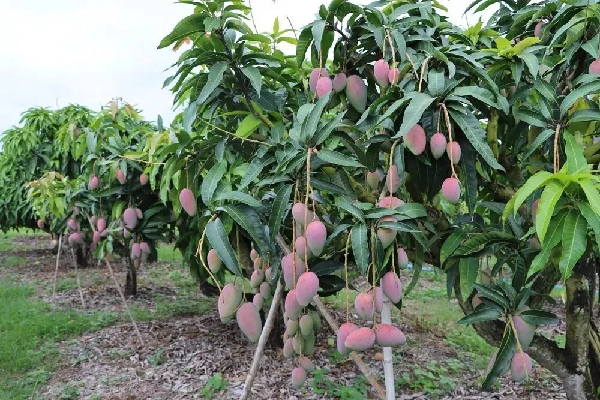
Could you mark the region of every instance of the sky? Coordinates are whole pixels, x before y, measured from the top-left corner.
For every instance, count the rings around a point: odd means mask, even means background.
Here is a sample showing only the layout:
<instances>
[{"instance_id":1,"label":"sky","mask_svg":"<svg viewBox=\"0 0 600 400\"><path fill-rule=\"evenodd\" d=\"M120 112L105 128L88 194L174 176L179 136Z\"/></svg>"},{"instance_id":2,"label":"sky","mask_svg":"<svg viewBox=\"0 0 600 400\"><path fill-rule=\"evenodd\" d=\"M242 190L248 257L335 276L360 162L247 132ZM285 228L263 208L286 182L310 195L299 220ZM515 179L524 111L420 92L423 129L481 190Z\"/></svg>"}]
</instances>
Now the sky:
<instances>
[{"instance_id":1,"label":"sky","mask_svg":"<svg viewBox=\"0 0 600 400\"><path fill-rule=\"evenodd\" d=\"M177 111L172 110L172 93L161 85L170 74L167 69L180 55L169 49L156 50L161 39L168 34L178 21L192 12L193 6L175 3L169 0L30 0L24 1L0 0L0 14L3 18L0 27L0 116L0 133L18 123L22 112L34 106L57 108L74 102L97 110L115 97L119 97L139 108L146 119L154 121L159 114L169 123ZM320 4L328 4L327 0L251 0L258 31L270 31L275 17L279 17L281 29L289 27L288 16L297 30L313 20ZM479 15L462 16L462 12L472 0L439 0L450 9L449 16L452 22L466 27L477 22ZM366 4L371 0L353 0L358 4Z\"/></svg>"}]
</instances>

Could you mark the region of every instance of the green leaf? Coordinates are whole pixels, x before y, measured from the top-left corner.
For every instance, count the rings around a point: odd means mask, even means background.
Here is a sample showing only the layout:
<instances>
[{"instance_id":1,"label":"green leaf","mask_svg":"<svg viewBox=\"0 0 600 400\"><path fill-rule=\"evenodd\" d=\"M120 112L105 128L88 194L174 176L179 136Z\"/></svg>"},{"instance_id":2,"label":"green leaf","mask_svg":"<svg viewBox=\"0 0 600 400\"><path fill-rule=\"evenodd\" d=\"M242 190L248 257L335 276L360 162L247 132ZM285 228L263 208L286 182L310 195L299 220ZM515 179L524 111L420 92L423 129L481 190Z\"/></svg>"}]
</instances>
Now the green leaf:
<instances>
[{"instance_id":1,"label":"green leaf","mask_svg":"<svg viewBox=\"0 0 600 400\"><path fill-rule=\"evenodd\" d=\"M464 301L468 298L473 290L473 286L476 281L478 275L479 269L479 258L475 257L471 257L469 258L464 258L460 259L459 264L460 284L462 296Z\"/></svg>"},{"instance_id":2,"label":"green leaf","mask_svg":"<svg viewBox=\"0 0 600 400\"><path fill-rule=\"evenodd\" d=\"M320 145L324 141L329 138L330 134L336 129L343 125L341 122L345 115L345 111L343 112L337 113L335 117L325 124L325 126L321 128L313 138L314 144L316 146Z\"/></svg>"},{"instance_id":3,"label":"green leaf","mask_svg":"<svg viewBox=\"0 0 600 400\"><path fill-rule=\"evenodd\" d=\"M493 231L482 234L478 234L473 236L468 239L453 253L452 257L463 257L477 254L490 246L497 243L516 243L517 239L513 235L499 231Z\"/></svg>"},{"instance_id":4,"label":"green leaf","mask_svg":"<svg viewBox=\"0 0 600 400\"><path fill-rule=\"evenodd\" d=\"M544 128L547 126L547 122L544 116L539 113L525 108L521 108L514 112L514 117L521 120L530 125L536 126L537 127Z\"/></svg>"},{"instance_id":5,"label":"green leaf","mask_svg":"<svg viewBox=\"0 0 600 400\"><path fill-rule=\"evenodd\" d=\"M489 390L497 379L506 371L510 364L515 352L516 340L514 333L512 329L505 329L502 341L496 356L496 360L485 380L482 386L483 390Z\"/></svg>"},{"instance_id":6,"label":"green leaf","mask_svg":"<svg viewBox=\"0 0 600 400\"><path fill-rule=\"evenodd\" d=\"M586 160L581 147L576 141L572 134L567 131L563 131L563 137L565 141L565 149L567 161L568 171L571 175L578 173L589 171L589 167Z\"/></svg>"},{"instance_id":7,"label":"green leaf","mask_svg":"<svg viewBox=\"0 0 600 400\"><path fill-rule=\"evenodd\" d=\"M491 321L499 319L503 315L497 308L489 307L479 307L468 315L459 320L457 323L462 324L471 324L480 322Z\"/></svg>"},{"instance_id":8,"label":"green leaf","mask_svg":"<svg viewBox=\"0 0 600 400\"><path fill-rule=\"evenodd\" d=\"M364 214L363 213L359 208L348 202L344 201L340 201L335 205L339 208L351 214L355 217L362 222L365 222Z\"/></svg>"},{"instance_id":9,"label":"green leaf","mask_svg":"<svg viewBox=\"0 0 600 400\"><path fill-rule=\"evenodd\" d=\"M328 93L317 101L317 102L310 112L307 118L304 120L302 130L302 137L303 137L309 140L313 137L316 131L324 109L329 101L331 94L332 93Z\"/></svg>"},{"instance_id":10,"label":"green leaf","mask_svg":"<svg viewBox=\"0 0 600 400\"><path fill-rule=\"evenodd\" d=\"M248 194L242 192L236 191L227 191L229 192L224 192L218 195L216 199L218 201L235 201L240 202L252 207L261 207L262 203L258 200Z\"/></svg>"},{"instance_id":11,"label":"green leaf","mask_svg":"<svg viewBox=\"0 0 600 400\"><path fill-rule=\"evenodd\" d=\"M408 217L410 219L414 219L423 217L427 217L427 212L425 208L422 204L416 203L405 203L400 206L395 208L396 214L399 215Z\"/></svg>"},{"instance_id":12,"label":"green leaf","mask_svg":"<svg viewBox=\"0 0 600 400\"><path fill-rule=\"evenodd\" d=\"M238 40L241 41L247 41L258 42L266 44L270 44L271 42L270 38L264 35L258 34L253 34L245 34L241 36Z\"/></svg>"},{"instance_id":13,"label":"green leaf","mask_svg":"<svg viewBox=\"0 0 600 400\"><path fill-rule=\"evenodd\" d=\"M168 46L177 41L182 39L191 34L198 32L204 31L204 19L207 17L203 14L193 14L186 17L179 22L174 28L172 32L162 39L158 47L160 49Z\"/></svg>"},{"instance_id":14,"label":"green leaf","mask_svg":"<svg viewBox=\"0 0 600 400\"><path fill-rule=\"evenodd\" d=\"M203 181L201 187L201 196L203 201L205 205L210 207L214 193L219 183L225 174L227 165L226 161L221 161L213 166L209 171Z\"/></svg>"},{"instance_id":15,"label":"green leaf","mask_svg":"<svg viewBox=\"0 0 600 400\"><path fill-rule=\"evenodd\" d=\"M262 78L260 72L257 67L249 66L247 67L242 67L241 70L244 75L249 79L252 86L260 98L262 83Z\"/></svg>"},{"instance_id":16,"label":"green leaf","mask_svg":"<svg viewBox=\"0 0 600 400\"><path fill-rule=\"evenodd\" d=\"M462 243L468 237L466 232L461 231L455 231L447 238L442 246L440 253L440 264L443 268L446 261Z\"/></svg>"},{"instance_id":17,"label":"green leaf","mask_svg":"<svg viewBox=\"0 0 600 400\"><path fill-rule=\"evenodd\" d=\"M404 291L404 296L406 296L415 288L419 278L422 271L423 264L424 258L424 251L421 245L417 244L416 249L416 254L415 259L413 265L413 275L409 283Z\"/></svg>"},{"instance_id":18,"label":"green leaf","mask_svg":"<svg viewBox=\"0 0 600 400\"><path fill-rule=\"evenodd\" d=\"M536 37L527 37L519 41L513 48L514 54L516 55L520 55L522 56L523 51L532 46L540 42L540 39ZM533 54L528 53L532 56ZM534 76L537 74L533 74Z\"/></svg>"},{"instance_id":19,"label":"green leaf","mask_svg":"<svg viewBox=\"0 0 600 400\"><path fill-rule=\"evenodd\" d=\"M585 122L591 122L600 121L600 110L586 109L588 110L579 110L570 115L568 120L567 125L570 125L574 123Z\"/></svg>"},{"instance_id":20,"label":"green leaf","mask_svg":"<svg viewBox=\"0 0 600 400\"><path fill-rule=\"evenodd\" d=\"M199 95L196 101L199 105L205 102L218 86L221 82L223 78L224 73L228 67L228 62L221 61L214 64L211 68L208 74L207 81Z\"/></svg>"},{"instance_id":21,"label":"green leaf","mask_svg":"<svg viewBox=\"0 0 600 400\"><path fill-rule=\"evenodd\" d=\"M576 263L585 252L587 244L587 223L582 214L574 210L570 210L565 219L562 237L562 252L559 265L559 267L564 281L569 278Z\"/></svg>"},{"instance_id":22,"label":"green leaf","mask_svg":"<svg viewBox=\"0 0 600 400\"><path fill-rule=\"evenodd\" d=\"M402 222L386 221L381 221L378 226L381 228L389 229L393 230L397 232L418 233L422 232L415 226L407 224Z\"/></svg>"},{"instance_id":23,"label":"green leaf","mask_svg":"<svg viewBox=\"0 0 600 400\"><path fill-rule=\"evenodd\" d=\"M473 215L474 213L477 200L477 189L478 187L476 161L476 154L472 147L465 144L462 147L462 154L460 162L464 170L465 174L464 186L465 188L465 200L470 214Z\"/></svg>"},{"instance_id":24,"label":"green leaf","mask_svg":"<svg viewBox=\"0 0 600 400\"><path fill-rule=\"evenodd\" d=\"M549 224L556 204L562 195L564 187L558 180L550 180L544 190L540 199L537 212L535 225L538 236L541 242L543 242Z\"/></svg>"},{"instance_id":25,"label":"green leaf","mask_svg":"<svg viewBox=\"0 0 600 400\"><path fill-rule=\"evenodd\" d=\"M523 158L524 160L528 159L535 150L541 145L554 135L555 131L552 129L546 129L537 136L526 153L524 154Z\"/></svg>"},{"instance_id":26,"label":"green leaf","mask_svg":"<svg viewBox=\"0 0 600 400\"><path fill-rule=\"evenodd\" d=\"M323 20L317 20L313 22L312 27L312 35L316 49L319 51L321 50L321 41L322 39L325 26L325 21Z\"/></svg>"},{"instance_id":27,"label":"green leaf","mask_svg":"<svg viewBox=\"0 0 600 400\"><path fill-rule=\"evenodd\" d=\"M368 268L369 262L369 248L367 232L367 227L365 223L361 223L353 226L351 231L352 249L354 256L355 262L358 267L363 275L366 274Z\"/></svg>"},{"instance_id":28,"label":"green leaf","mask_svg":"<svg viewBox=\"0 0 600 400\"><path fill-rule=\"evenodd\" d=\"M519 56L524 62L527 66L530 72L534 78L538 75L539 69L539 61L538 59L534 54L530 53L523 53L525 54L520 54Z\"/></svg>"},{"instance_id":29,"label":"green leaf","mask_svg":"<svg viewBox=\"0 0 600 400\"><path fill-rule=\"evenodd\" d=\"M318 156L323 162L331 164L349 167L353 167L364 168L364 165L363 165L354 159L348 156L338 152L324 149L321 149L317 154Z\"/></svg>"},{"instance_id":30,"label":"green leaf","mask_svg":"<svg viewBox=\"0 0 600 400\"><path fill-rule=\"evenodd\" d=\"M286 185L279 190L275 199L272 206L271 211L269 218L269 232L272 239L278 234L281 226L285 217L285 214L289 204L289 202L293 187L292 185Z\"/></svg>"},{"instance_id":31,"label":"green leaf","mask_svg":"<svg viewBox=\"0 0 600 400\"><path fill-rule=\"evenodd\" d=\"M466 96L470 96L486 104L491 107L496 108L500 108L495 99L495 95L487 89L481 87L475 86L460 86L453 90L450 95L465 97Z\"/></svg>"},{"instance_id":32,"label":"green leaf","mask_svg":"<svg viewBox=\"0 0 600 400\"><path fill-rule=\"evenodd\" d=\"M394 138L403 137L413 126L419 122L423 114L435 99L428 94L416 92L412 97L410 103L406 109L402 121L403 121L401 126Z\"/></svg>"},{"instance_id":33,"label":"green leaf","mask_svg":"<svg viewBox=\"0 0 600 400\"><path fill-rule=\"evenodd\" d=\"M428 89L432 96L437 97L441 95L444 91L445 85L445 73L443 69L434 69L429 71L428 76Z\"/></svg>"},{"instance_id":34,"label":"green leaf","mask_svg":"<svg viewBox=\"0 0 600 400\"><path fill-rule=\"evenodd\" d=\"M539 310L528 310L520 313L520 317L526 322L533 325L553 324L557 324L559 320L556 315L550 312Z\"/></svg>"},{"instance_id":35,"label":"green leaf","mask_svg":"<svg viewBox=\"0 0 600 400\"><path fill-rule=\"evenodd\" d=\"M526 182L516 193L514 197L514 201L512 210L514 215L516 216L518 210L526 199L536 190L543 185L555 176L553 174L546 171L540 171L529 178Z\"/></svg>"},{"instance_id":36,"label":"green leaf","mask_svg":"<svg viewBox=\"0 0 600 400\"><path fill-rule=\"evenodd\" d=\"M585 203L578 203L578 206L582 214L586 219L589 226L591 227L595 234L598 248L600 248L600 215L593 212L593 211L589 205Z\"/></svg>"},{"instance_id":37,"label":"green leaf","mask_svg":"<svg viewBox=\"0 0 600 400\"><path fill-rule=\"evenodd\" d=\"M581 86L574 90L568 95L564 99L560 106L561 117L565 115L575 103L578 100L585 97L591 93L594 93L600 91L600 80L596 79L597 80L592 81Z\"/></svg>"},{"instance_id":38,"label":"green leaf","mask_svg":"<svg viewBox=\"0 0 600 400\"><path fill-rule=\"evenodd\" d=\"M536 255L536 256L532 261L528 273L528 277L529 277L546 267L553 248L561 241L565 219L567 214L566 212L560 212L557 216L550 221L545 240L542 244L542 251Z\"/></svg>"},{"instance_id":39,"label":"green leaf","mask_svg":"<svg viewBox=\"0 0 600 400\"><path fill-rule=\"evenodd\" d=\"M275 161L275 157L265 157L261 158L255 158L247 169L245 174L241 181L239 189L243 189L256 179L260 174L265 167Z\"/></svg>"},{"instance_id":40,"label":"green leaf","mask_svg":"<svg viewBox=\"0 0 600 400\"><path fill-rule=\"evenodd\" d=\"M228 269L234 274L241 277L241 273L239 269L238 262L234 250L228 240L228 236L220 219L216 218L215 220L208 223L206 227L206 236L211 246L217 253L219 257Z\"/></svg>"},{"instance_id":41,"label":"green leaf","mask_svg":"<svg viewBox=\"0 0 600 400\"><path fill-rule=\"evenodd\" d=\"M269 251L269 247L268 240L265 233L263 225L257 212L251 207L244 205L224 205L222 208L241 228L249 234L257 247L259 254L266 256Z\"/></svg>"},{"instance_id":42,"label":"green leaf","mask_svg":"<svg viewBox=\"0 0 600 400\"><path fill-rule=\"evenodd\" d=\"M243 138L247 138L262 122L251 114L248 114L242 121L235 132L235 136Z\"/></svg>"},{"instance_id":43,"label":"green leaf","mask_svg":"<svg viewBox=\"0 0 600 400\"><path fill-rule=\"evenodd\" d=\"M299 68L301 67L306 55L306 52L310 45L313 39L312 30L312 26L307 26L309 27L304 28L300 34L296 48L296 61Z\"/></svg>"},{"instance_id":44,"label":"green leaf","mask_svg":"<svg viewBox=\"0 0 600 400\"><path fill-rule=\"evenodd\" d=\"M482 296L496 304L504 310L510 310L510 300L505 293L505 292L495 285L486 285L474 284L474 287Z\"/></svg>"},{"instance_id":45,"label":"green leaf","mask_svg":"<svg viewBox=\"0 0 600 400\"><path fill-rule=\"evenodd\" d=\"M453 120L458 124L465 135L475 149L492 168L504 171L504 168L497 162L492 151L487 142L485 133L480 123L469 110L466 115L453 110L448 110Z\"/></svg>"},{"instance_id":46,"label":"green leaf","mask_svg":"<svg viewBox=\"0 0 600 400\"><path fill-rule=\"evenodd\" d=\"M600 194L598 190L595 186L593 181L590 179L583 179L578 181L580 186L581 186L587 197L590 206L596 215L600 215Z\"/></svg>"}]
</instances>

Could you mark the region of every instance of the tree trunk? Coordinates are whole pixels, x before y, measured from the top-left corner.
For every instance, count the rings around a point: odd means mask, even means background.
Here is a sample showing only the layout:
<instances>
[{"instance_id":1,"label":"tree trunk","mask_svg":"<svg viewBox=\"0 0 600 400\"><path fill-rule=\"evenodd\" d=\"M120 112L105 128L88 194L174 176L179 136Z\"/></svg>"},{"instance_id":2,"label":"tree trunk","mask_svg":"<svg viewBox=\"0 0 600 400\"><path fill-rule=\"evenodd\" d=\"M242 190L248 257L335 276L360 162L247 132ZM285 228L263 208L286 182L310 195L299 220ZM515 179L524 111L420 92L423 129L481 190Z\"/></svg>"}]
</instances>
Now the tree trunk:
<instances>
[{"instance_id":1,"label":"tree trunk","mask_svg":"<svg viewBox=\"0 0 600 400\"><path fill-rule=\"evenodd\" d=\"M126 296L137 296L137 271L135 266L129 256L124 256L123 258L127 272L126 278L125 291L124 291Z\"/></svg>"},{"instance_id":2,"label":"tree trunk","mask_svg":"<svg viewBox=\"0 0 600 400\"><path fill-rule=\"evenodd\" d=\"M86 268L89 266L88 253L88 248L85 244L81 246L77 246L75 250L76 257L76 261L80 269L81 268Z\"/></svg>"}]
</instances>

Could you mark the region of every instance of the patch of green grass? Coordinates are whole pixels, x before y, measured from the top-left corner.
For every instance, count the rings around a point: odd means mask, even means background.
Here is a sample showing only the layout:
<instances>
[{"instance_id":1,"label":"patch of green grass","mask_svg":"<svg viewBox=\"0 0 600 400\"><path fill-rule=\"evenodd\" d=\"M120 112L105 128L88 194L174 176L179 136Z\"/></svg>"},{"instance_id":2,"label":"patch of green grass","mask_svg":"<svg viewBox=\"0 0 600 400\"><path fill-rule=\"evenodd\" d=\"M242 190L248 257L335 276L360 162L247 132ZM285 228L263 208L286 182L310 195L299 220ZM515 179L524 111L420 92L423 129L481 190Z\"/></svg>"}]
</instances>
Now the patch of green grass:
<instances>
[{"instance_id":1,"label":"patch of green grass","mask_svg":"<svg viewBox=\"0 0 600 400\"><path fill-rule=\"evenodd\" d=\"M358 376L352 386L342 385L334 381L326 375L330 372L325 369L317 369L312 373L313 379L310 383L313 393L322 395L329 397L351 400L367 399L367 393L366 378Z\"/></svg>"},{"instance_id":2,"label":"patch of green grass","mask_svg":"<svg viewBox=\"0 0 600 400\"><path fill-rule=\"evenodd\" d=\"M441 394L446 393L453 390L456 384L457 379L452 376L460 371L460 366L456 360L443 361L443 362L432 360L427 365L417 367L410 373L406 372L396 380L395 385L400 391L404 390L408 387L412 391L422 392L429 395L433 398L437 398Z\"/></svg>"},{"instance_id":3,"label":"patch of green grass","mask_svg":"<svg viewBox=\"0 0 600 400\"><path fill-rule=\"evenodd\" d=\"M59 292L67 291L76 289L78 286L77 279L75 278L66 278L59 280L56 285L56 291Z\"/></svg>"},{"instance_id":4,"label":"patch of green grass","mask_svg":"<svg viewBox=\"0 0 600 400\"><path fill-rule=\"evenodd\" d=\"M9 238L13 238L23 236L43 236L47 234L40 230L35 230L28 228L20 228L18 229L11 229L6 232L1 233L0 235L0 239Z\"/></svg>"},{"instance_id":5,"label":"patch of green grass","mask_svg":"<svg viewBox=\"0 0 600 400\"><path fill-rule=\"evenodd\" d=\"M180 253L179 249L174 248L172 244L162 244L157 247L157 257L159 261L170 261L181 260L182 258L181 251Z\"/></svg>"},{"instance_id":6,"label":"patch of green grass","mask_svg":"<svg viewBox=\"0 0 600 400\"><path fill-rule=\"evenodd\" d=\"M17 285L5 280L0 280L0 348L0 368L3 372L0 376L0 399L22 399L31 397L36 388L45 382L55 365L59 354L55 345L57 341L88 331L96 330L115 322L116 315L106 312L86 314L70 311L54 311L46 304L31 297L34 293L32 286Z\"/></svg>"},{"instance_id":7,"label":"patch of green grass","mask_svg":"<svg viewBox=\"0 0 600 400\"><path fill-rule=\"evenodd\" d=\"M17 256L10 256L0 261L0 266L5 267L12 267L26 265L28 261L25 258Z\"/></svg>"},{"instance_id":8,"label":"patch of green grass","mask_svg":"<svg viewBox=\"0 0 600 400\"><path fill-rule=\"evenodd\" d=\"M170 318L175 316L190 315L202 315L216 307L213 300L204 298L200 299L191 292L184 291L179 293L175 301L168 300L162 296L158 295L155 297L156 307L154 310L139 307L135 305L129 305L135 319L139 321L157 320Z\"/></svg>"}]
</instances>

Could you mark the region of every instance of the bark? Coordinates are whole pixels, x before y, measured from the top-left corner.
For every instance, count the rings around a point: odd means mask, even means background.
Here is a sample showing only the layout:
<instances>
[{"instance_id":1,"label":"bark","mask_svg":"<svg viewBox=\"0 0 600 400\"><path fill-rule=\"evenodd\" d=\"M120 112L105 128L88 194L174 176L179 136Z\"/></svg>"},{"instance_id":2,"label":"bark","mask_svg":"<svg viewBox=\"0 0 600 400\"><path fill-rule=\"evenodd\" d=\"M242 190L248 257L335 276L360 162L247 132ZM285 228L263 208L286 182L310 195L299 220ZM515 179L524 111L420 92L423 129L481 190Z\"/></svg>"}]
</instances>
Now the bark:
<instances>
[{"instance_id":1,"label":"bark","mask_svg":"<svg viewBox=\"0 0 600 400\"><path fill-rule=\"evenodd\" d=\"M595 399L595 394L589 369L590 329L591 308L588 279L582 275L575 275L567 280L567 294L566 317L567 326L565 351L566 355L565 362L569 375L563 379L563 384L569 400Z\"/></svg>"},{"instance_id":2,"label":"bark","mask_svg":"<svg viewBox=\"0 0 600 400\"><path fill-rule=\"evenodd\" d=\"M127 273L126 278L125 290L124 292L126 296L137 296L137 272L136 268L131 259L128 255L122 256L122 258L126 268Z\"/></svg>"},{"instance_id":3,"label":"bark","mask_svg":"<svg viewBox=\"0 0 600 400\"><path fill-rule=\"evenodd\" d=\"M533 291L538 294L532 296L529 306L534 309L540 308L544 303L547 297L552 291L561 278L561 274L558 268L552 263L550 263L538 274L532 286Z\"/></svg>"},{"instance_id":4,"label":"bark","mask_svg":"<svg viewBox=\"0 0 600 400\"><path fill-rule=\"evenodd\" d=\"M78 246L75 251L77 265L81 268L86 268L90 265L89 260L89 250L88 246L84 244L85 245Z\"/></svg>"}]
</instances>

